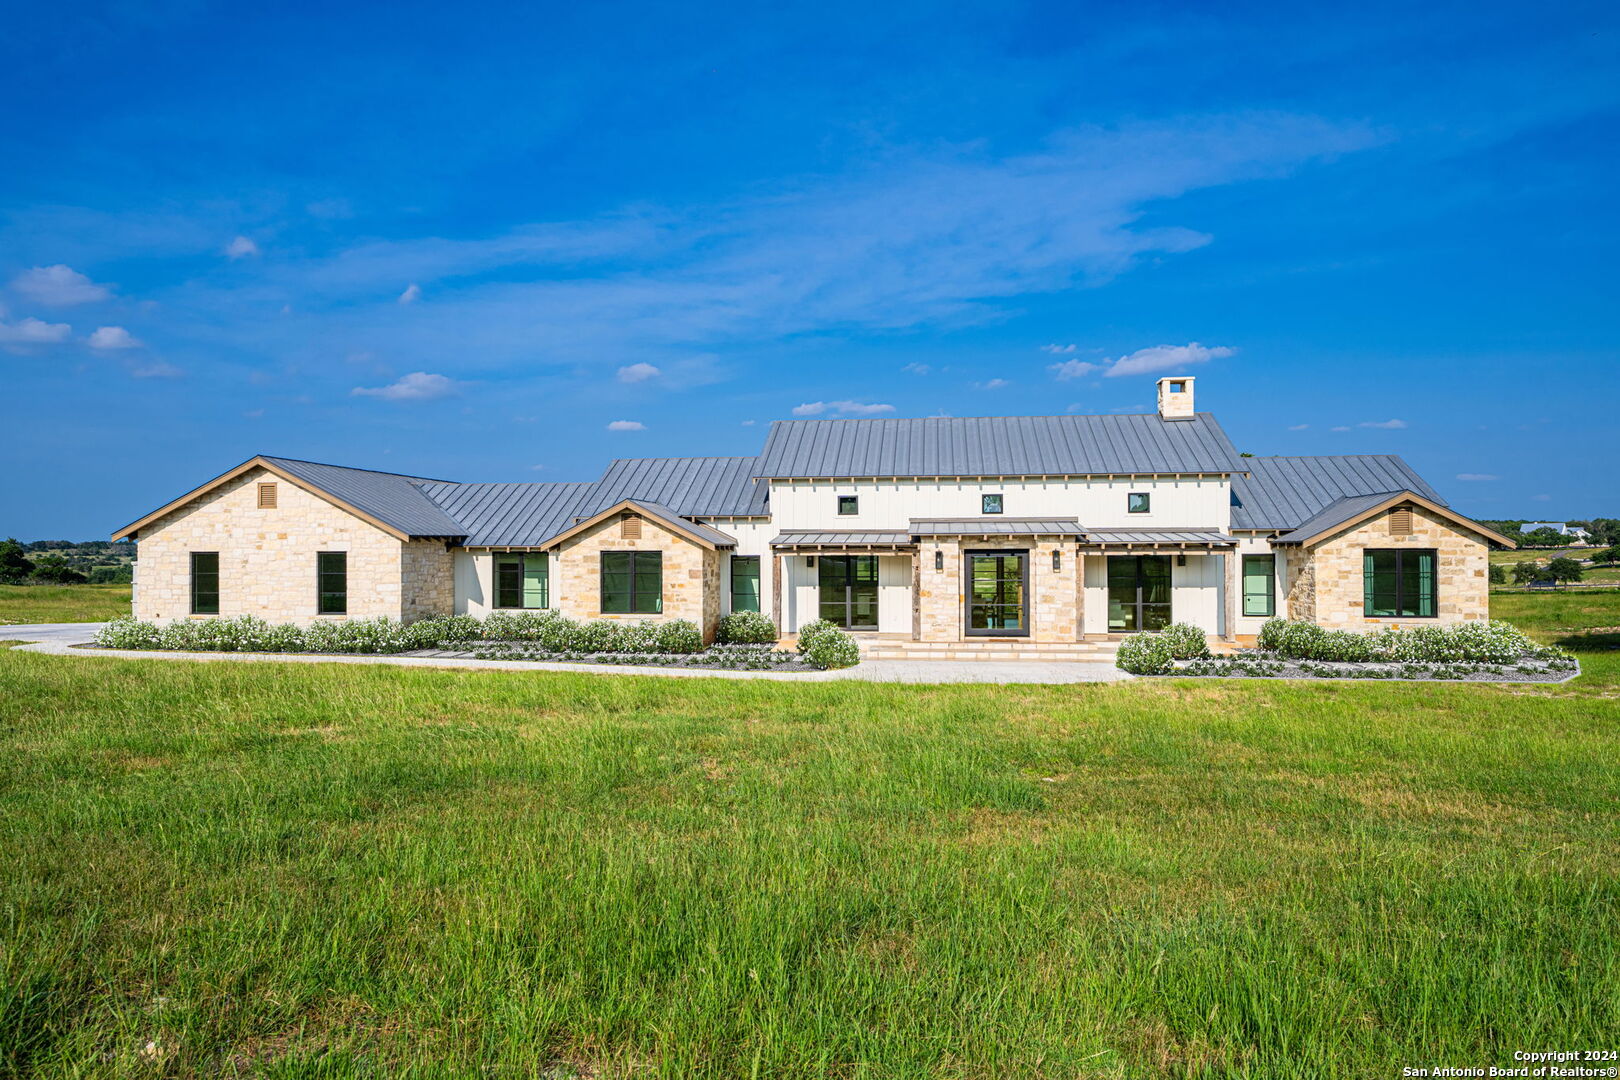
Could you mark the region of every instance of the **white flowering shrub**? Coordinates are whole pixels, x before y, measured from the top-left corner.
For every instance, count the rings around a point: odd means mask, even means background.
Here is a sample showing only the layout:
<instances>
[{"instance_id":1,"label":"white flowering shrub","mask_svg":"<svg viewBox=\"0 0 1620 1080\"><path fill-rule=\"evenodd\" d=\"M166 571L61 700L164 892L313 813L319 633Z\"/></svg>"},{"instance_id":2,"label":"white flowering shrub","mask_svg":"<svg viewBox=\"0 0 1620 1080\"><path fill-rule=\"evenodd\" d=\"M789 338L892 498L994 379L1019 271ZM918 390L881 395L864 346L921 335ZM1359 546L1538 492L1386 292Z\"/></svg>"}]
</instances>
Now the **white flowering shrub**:
<instances>
[{"instance_id":1,"label":"white flowering shrub","mask_svg":"<svg viewBox=\"0 0 1620 1080\"><path fill-rule=\"evenodd\" d=\"M1174 655L1172 644L1162 633L1137 633L1126 638L1121 644L1116 657L1116 667L1134 675L1161 675L1169 673L1173 669Z\"/></svg>"},{"instance_id":2,"label":"white flowering shrub","mask_svg":"<svg viewBox=\"0 0 1620 1080\"><path fill-rule=\"evenodd\" d=\"M1187 623L1174 623L1165 627L1161 634L1169 646L1174 660L1191 660L1207 658L1210 654L1205 632L1198 627Z\"/></svg>"},{"instance_id":3,"label":"white flowering shrub","mask_svg":"<svg viewBox=\"0 0 1620 1080\"><path fill-rule=\"evenodd\" d=\"M722 618L719 623L717 641L727 644L774 644L778 638L776 627L769 618L759 612L736 612Z\"/></svg>"},{"instance_id":4,"label":"white flowering shrub","mask_svg":"<svg viewBox=\"0 0 1620 1080\"><path fill-rule=\"evenodd\" d=\"M848 668L859 664L859 647L851 635L830 624L825 624L813 633L807 648L801 632L799 651L802 657L815 667L825 670Z\"/></svg>"}]
</instances>

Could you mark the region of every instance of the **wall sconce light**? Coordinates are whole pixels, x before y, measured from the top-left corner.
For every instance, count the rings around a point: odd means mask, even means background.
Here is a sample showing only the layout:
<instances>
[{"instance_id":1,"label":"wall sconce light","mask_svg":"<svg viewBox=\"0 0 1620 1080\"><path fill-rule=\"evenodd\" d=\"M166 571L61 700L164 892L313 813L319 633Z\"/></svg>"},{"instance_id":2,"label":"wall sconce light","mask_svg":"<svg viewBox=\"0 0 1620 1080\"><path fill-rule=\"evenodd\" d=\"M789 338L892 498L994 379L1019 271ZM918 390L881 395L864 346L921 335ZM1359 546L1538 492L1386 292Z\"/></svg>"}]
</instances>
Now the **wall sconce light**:
<instances>
[{"instance_id":1,"label":"wall sconce light","mask_svg":"<svg viewBox=\"0 0 1620 1080\"><path fill-rule=\"evenodd\" d=\"M1177 557L1176 565L1184 568L1187 564L1187 557L1185 553L1179 553Z\"/></svg>"},{"instance_id":2,"label":"wall sconce light","mask_svg":"<svg viewBox=\"0 0 1620 1080\"><path fill-rule=\"evenodd\" d=\"M937 548L934 553L934 569L941 572L944 568L943 551Z\"/></svg>"},{"instance_id":3,"label":"wall sconce light","mask_svg":"<svg viewBox=\"0 0 1620 1080\"><path fill-rule=\"evenodd\" d=\"M1061 549L1054 549L1052 553L1052 570L1055 572L1061 572Z\"/></svg>"},{"instance_id":4,"label":"wall sconce light","mask_svg":"<svg viewBox=\"0 0 1620 1080\"><path fill-rule=\"evenodd\" d=\"M815 568L816 564L816 558L814 555L806 556L806 564L807 568Z\"/></svg>"}]
</instances>

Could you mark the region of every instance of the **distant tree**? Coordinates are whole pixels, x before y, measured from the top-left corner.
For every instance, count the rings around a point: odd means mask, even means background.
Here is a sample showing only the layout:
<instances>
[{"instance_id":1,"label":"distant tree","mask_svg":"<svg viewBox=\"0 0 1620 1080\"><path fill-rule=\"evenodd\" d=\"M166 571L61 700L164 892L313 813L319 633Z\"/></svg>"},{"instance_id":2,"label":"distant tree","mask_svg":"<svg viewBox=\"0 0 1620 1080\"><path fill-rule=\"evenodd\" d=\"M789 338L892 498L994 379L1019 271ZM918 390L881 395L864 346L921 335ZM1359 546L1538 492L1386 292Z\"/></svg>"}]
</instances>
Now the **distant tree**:
<instances>
[{"instance_id":1,"label":"distant tree","mask_svg":"<svg viewBox=\"0 0 1620 1080\"><path fill-rule=\"evenodd\" d=\"M1524 534L1523 546L1543 548L1552 547L1563 547L1569 545L1569 539L1554 529L1543 528Z\"/></svg>"},{"instance_id":2,"label":"distant tree","mask_svg":"<svg viewBox=\"0 0 1620 1080\"><path fill-rule=\"evenodd\" d=\"M79 584L86 583L87 579L85 575L73 569L64 557L58 554L45 554L34 561L34 568L30 580L43 583L62 584Z\"/></svg>"},{"instance_id":3,"label":"distant tree","mask_svg":"<svg viewBox=\"0 0 1620 1080\"><path fill-rule=\"evenodd\" d=\"M88 573L89 583L94 584L127 584L132 582L132 568L127 566L99 566L91 568Z\"/></svg>"},{"instance_id":4,"label":"distant tree","mask_svg":"<svg viewBox=\"0 0 1620 1080\"><path fill-rule=\"evenodd\" d=\"M1493 585L1500 584L1506 584L1508 579L1507 573L1505 567L1500 564L1491 564L1489 567L1489 583Z\"/></svg>"},{"instance_id":5,"label":"distant tree","mask_svg":"<svg viewBox=\"0 0 1620 1080\"><path fill-rule=\"evenodd\" d=\"M1589 534L1589 540L1596 545L1608 547L1620 546L1620 519L1595 518L1586 524Z\"/></svg>"},{"instance_id":6,"label":"distant tree","mask_svg":"<svg viewBox=\"0 0 1620 1080\"><path fill-rule=\"evenodd\" d=\"M1518 545L1523 545L1522 520L1479 519L1481 524L1492 530L1501 534Z\"/></svg>"},{"instance_id":7,"label":"distant tree","mask_svg":"<svg viewBox=\"0 0 1620 1080\"><path fill-rule=\"evenodd\" d=\"M1512 573L1513 583L1520 585L1525 585L1540 579L1543 575L1543 570L1535 560L1523 560L1514 564Z\"/></svg>"},{"instance_id":8,"label":"distant tree","mask_svg":"<svg viewBox=\"0 0 1620 1080\"><path fill-rule=\"evenodd\" d=\"M17 584L27 579L34 569L34 563L26 557L24 547L14 538L10 538L0 543L0 584Z\"/></svg>"},{"instance_id":9,"label":"distant tree","mask_svg":"<svg viewBox=\"0 0 1620 1080\"><path fill-rule=\"evenodd\" d=\"M1606 550L1595 553L1593 557L1593 562L1601 562L1611 564L1620 563L1620 544L1611 547Z\"/></svg>"},{"instance_id":10,"label":"distant tree","mask_svg":"<svg viewBox=\"0 0 1620 1080\"><path fill-rule=\"evenodd\" d=\"M1557 582L1576 582L1582 579L1583 570L1581 564L1576 560L1565 557L1552 559L1546 568L1546 576Z\"/></svg>"}]
</instances>

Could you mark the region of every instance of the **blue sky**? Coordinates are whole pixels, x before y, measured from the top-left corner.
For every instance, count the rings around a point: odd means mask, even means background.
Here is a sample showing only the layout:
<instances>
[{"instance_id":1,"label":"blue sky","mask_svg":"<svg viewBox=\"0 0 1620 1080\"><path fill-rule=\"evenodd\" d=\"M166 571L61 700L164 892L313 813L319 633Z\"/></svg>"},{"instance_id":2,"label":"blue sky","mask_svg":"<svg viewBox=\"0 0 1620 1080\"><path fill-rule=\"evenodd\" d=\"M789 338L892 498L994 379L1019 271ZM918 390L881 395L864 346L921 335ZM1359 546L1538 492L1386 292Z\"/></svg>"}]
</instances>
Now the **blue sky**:
<instances>
[{"instance_id":1,"label":"blue sky","mask_svg":"<svg viewBox=\"0 0 1620 1080\"><path fill-rule=\"evenodd\" d=\"M220 5L162 2L12 10L0 54L8 122L0 127L0 414L8 468L0 472L0 536L94 538L258 451L461 480L591 480L612 456L754 453L773 418L1149 411L1159 374L1188 374L1241 449L1261 454L1400 452L1465 512L1480 516L1618 516L1615 167L1620 163L1620 9L1611 4L838 4Z\"/></svg>"}]
</instances>

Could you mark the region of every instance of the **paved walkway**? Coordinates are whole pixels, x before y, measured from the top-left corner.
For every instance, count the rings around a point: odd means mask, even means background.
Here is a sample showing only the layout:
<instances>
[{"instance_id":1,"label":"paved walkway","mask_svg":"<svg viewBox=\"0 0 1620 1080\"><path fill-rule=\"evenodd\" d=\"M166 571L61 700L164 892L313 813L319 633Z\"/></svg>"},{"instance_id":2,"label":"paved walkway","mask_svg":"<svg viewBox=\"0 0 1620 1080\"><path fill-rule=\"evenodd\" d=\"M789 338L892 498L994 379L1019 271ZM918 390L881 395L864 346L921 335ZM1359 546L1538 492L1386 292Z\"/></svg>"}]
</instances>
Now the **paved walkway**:
<instances>
[{"instance_id":1,"label":"paved walkway","mask_svg":"<svg viewBox=\"0 0 1620 1080\"><path fill-rule=\"evenodd\" d=\"M63 656L196 661L369 664L421 667L577 672L600 675L632 674L664 677L750 679L785 681L852 681L930 683L1046 684L1119 681L1134 678L1109 663L1015 661L995 662L924 660L869 660L849 669L808 673L709 670L659 667L401 656L320 655L269 653L202 653L87 649L75 648L92 640L101 623L69 624L0 625L0 639L30 642L18 650Z\"/></svg>"}]
</instances>

